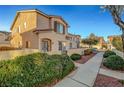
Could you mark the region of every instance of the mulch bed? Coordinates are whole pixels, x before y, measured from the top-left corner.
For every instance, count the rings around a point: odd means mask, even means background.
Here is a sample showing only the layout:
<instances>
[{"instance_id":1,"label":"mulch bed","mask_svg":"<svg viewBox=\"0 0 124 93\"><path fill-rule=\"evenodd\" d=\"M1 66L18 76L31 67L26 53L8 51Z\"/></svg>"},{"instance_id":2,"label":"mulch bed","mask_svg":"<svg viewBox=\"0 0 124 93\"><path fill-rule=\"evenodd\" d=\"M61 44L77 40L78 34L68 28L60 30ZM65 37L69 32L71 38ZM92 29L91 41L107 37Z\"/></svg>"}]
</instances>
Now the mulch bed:
<instances>
[{"instance_id":1,"label":"mulch bed","mask_svg":"<svg viewBox=\"0 0 124 93\"><path fill-rule=\"evenodd\" d=\"M110 77L104 75L98 74L96 80L94 84L94 87L124 87L124 86L121 82L120 83L118 79Z\"/></svg>"},{"instance_id":2,"label":"mulch bed","mask_svg":"<svg viewBox=\"0 0 124 93\"><path fill-rule=\"evenodd\" d=\"M93 53L89 55L83 55L80 60L78 60L75 62L82 64L86 63L89 59L96 55L98 53Z\"/></svg>"}]
</instances>

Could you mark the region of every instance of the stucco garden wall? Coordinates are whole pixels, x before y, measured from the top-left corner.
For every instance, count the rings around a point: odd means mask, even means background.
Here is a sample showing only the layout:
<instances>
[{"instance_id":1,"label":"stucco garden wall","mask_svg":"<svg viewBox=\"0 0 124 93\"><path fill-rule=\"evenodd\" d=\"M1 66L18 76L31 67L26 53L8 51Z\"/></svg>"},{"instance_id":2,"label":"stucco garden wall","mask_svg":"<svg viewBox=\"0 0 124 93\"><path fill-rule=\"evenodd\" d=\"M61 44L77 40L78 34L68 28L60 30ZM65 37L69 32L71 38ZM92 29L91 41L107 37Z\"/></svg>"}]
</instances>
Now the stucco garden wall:
<instances>
[{"instance_id":1,"label":"stucco garden wall","mask_svg":"<svg viewBox=\"0 0 124 93\"><path fill-rule=\"evenodd\" d=\"M75 53L79 54L83 54L84 49L83 48L79 48L77 49L69 49L67 53L69 56Z\"/></svg>"},{"instance_id":2,"label":"stucco garden wall","mask_svg":"<svg viewBox=\"0 0 124 93\"><path fill-rule=\"evenodd\" d=\"M5 60L12 59L18 56L22 56L27 54L36 53L34 52L39 52L39 50L35 49L26 49L22 50L18 50L6 51L1 51L0 54L0 60Z\"/></svg>"},{"instance_id":3,"label":"stucco garden wall","mask_svg":"<svg viewBox=\"0 0 124 93\"><path fill-rule=\"evenodd\" d=\"M79 54L83 54L84 50L83 48L80 48L76 49L69 49L67 52L67 53L69 56L75 53ZM51 55L54 54L61 54L63 52L59 51L53 51L49 52L46 52Z\"/></svg>"}]
</instances>

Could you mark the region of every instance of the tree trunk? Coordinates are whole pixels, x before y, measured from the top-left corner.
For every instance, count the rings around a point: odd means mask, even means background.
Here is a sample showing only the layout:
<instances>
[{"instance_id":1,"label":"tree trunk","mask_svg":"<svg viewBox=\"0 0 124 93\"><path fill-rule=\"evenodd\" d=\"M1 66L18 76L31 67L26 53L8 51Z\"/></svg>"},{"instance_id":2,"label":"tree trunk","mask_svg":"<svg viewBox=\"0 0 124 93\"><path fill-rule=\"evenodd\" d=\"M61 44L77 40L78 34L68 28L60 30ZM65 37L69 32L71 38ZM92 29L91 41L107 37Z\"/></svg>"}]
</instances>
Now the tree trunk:
<instances>
[{"instance_id":1,"label":"tree trunk","mask_svg":"<svg viewBox=\"0 0 124 93\"><path fill-rule=\"evenodd\" d=\"M122 31L122 47L123 49L122 48L123 54L124 57L124 28Z\"/></svg>"}]
</instances>

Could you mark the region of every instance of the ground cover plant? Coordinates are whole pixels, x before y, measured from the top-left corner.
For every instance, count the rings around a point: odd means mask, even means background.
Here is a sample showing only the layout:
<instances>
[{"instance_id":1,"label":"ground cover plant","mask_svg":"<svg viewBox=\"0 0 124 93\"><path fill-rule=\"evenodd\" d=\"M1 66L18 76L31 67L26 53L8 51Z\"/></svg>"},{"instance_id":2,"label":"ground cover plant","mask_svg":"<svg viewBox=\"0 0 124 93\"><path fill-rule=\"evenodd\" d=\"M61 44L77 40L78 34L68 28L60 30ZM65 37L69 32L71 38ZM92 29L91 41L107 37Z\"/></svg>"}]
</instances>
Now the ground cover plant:
<instances>
[{"instance_id":1,"label":"ground cover plant","mask_svg":"<svg viewBox=\"0 0 124 93\"><path fill-rule=\"evenodd\" d=\"M108 50L106 51L105 52L103 56L105 58L106 58L112 55L116 55L116 53L112 51Z\"/></svg>"},{"instance_id":2,"label":"ground cover plant","mask_svg":"<svg viewBox=\"0 0 124 93\"><path fill-rule=\"evenodd\" d=\"M123 72L124 68L124 61L120 56L114 55L112 55L108 57L104 60L103 65L108 68L114 70L122 70Z\"/></svg>"},{"instance_id":3,"label":"ground cover plant","mask_svg":"<svg viewBox=\"0 0 124 93\"><path fill-rule=\"evenodd\" d=\"M70 56L73 61L75 61L81 59L81 55L79 54L73 54Z\"/></svg>"},{"instance_id":4,"label":"ground cover plant","mask_svg":"<svg viewBox=\"0 0 124 93\"><path fill-rule=\"evenodd\" d=\"M74 69L74 65L72 61L69 56L65 55L51 55L39 53L33 53L35 54L31 54L24 56L16 57L16 58L12 60L2 61L0 63L0 86L3 87L24 87L41 86L46 86L46 85L51 83L55 81L55 80L59 80L66 76L68 74Z\"/></svg>"}]
</instances>

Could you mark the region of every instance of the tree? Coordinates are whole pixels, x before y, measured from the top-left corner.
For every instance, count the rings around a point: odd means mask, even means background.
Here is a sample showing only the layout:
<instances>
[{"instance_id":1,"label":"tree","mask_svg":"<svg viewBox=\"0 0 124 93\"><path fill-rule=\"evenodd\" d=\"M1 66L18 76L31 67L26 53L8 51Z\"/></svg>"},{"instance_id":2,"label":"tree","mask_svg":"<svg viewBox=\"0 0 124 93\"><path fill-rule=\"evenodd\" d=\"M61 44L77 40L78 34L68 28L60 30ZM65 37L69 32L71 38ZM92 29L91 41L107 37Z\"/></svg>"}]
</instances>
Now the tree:
<instances>
[{"instance_id":1,"label":"tree","mask_svg":"<svg viewBox=\"0 0 124 93\"><path fill-rule=\"evenodd\" d=\"M102 7L105 8L111 13L111 14L116 25L118 25L122 31L122 36L120 37L122 37L123 51L124 53L124 21L122 15L123 17L124 7L124 6L118 5L106 5Z\"/></svg>"},{"instance_id":2,"label":"tree","mask_svg":"<svg viewBox=\"0 0 124 93\"><path fill-rule=\"evenodd\" d=\"M92 33L91 33L88 38L82 39L82 43L89 45L89 48L92 48L92 45L96 45L98 42L98 40L96 36Z\"/></svg>"},{"instance_id":3,"label":"tree","mask_svg":"<svg viewBox=\"0 0 124 93\"><path fill-rule=\"evenodd\" d=\"M112 41L112 44L117 50L122 51L123 51L123 48L122 41L121 37L114 37Z\"/></svg>"}]
</instances>

